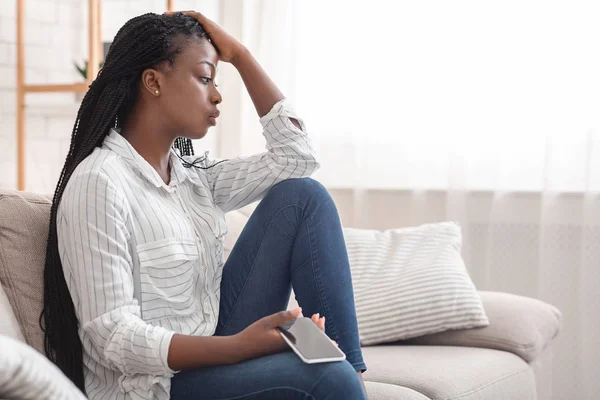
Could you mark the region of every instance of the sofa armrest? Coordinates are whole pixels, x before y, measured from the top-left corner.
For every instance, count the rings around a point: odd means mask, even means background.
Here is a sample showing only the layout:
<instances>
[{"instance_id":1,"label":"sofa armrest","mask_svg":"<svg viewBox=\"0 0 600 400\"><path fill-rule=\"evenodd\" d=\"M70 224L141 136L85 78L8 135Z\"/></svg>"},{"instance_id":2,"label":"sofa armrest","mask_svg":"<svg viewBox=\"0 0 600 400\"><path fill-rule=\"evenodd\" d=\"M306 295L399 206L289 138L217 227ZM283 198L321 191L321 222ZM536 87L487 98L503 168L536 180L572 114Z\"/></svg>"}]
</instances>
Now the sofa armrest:
<instances>
[{"instance_id":1,"label":"sofa armrest","mask_svg":"<svg viewBox=\"0 0 600 400\"><path fill-rule=\"evenodd\" d=\"M460 346L489 348L512 352L530 363L543 351L559 332L562 316L559 310L551 305L536 299L505 293L480 291L481 300L490 323L488 327L449 331L424 336L405 341L402 343L411 344Z\"/></svg>"}]
</instances>

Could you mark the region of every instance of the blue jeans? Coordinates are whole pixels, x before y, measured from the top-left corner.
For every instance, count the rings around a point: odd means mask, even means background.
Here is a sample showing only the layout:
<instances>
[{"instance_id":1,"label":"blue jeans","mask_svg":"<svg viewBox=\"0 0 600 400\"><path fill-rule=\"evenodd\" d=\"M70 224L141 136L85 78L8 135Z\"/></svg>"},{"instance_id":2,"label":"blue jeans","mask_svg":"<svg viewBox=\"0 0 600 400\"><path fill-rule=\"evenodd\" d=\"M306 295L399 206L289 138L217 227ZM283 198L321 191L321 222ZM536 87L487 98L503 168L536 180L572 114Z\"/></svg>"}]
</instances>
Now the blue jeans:
<instances>
[{"instance_id":1,"label":"blue jeans","mask_svg":"<svg viewBox=\"0 0 600 400\"><path fill-rule=\"evenodd\" d=\"M326 332L346 354L347 361L319 364L305 364L291 351L250 360L236 364L208 367L179 372L172 379L171 395L173 400L208 399L365 399L364 393L356 372L366 369L360 347L349 263L337 209L325 187L311 179L291 179L274 186L257 207L237 241L224 267L221 285L220 312L215 335L234 335L259 319L287 308L292 286L305 316L319 313L326 318Z\"/></svg>"}]
</instances>

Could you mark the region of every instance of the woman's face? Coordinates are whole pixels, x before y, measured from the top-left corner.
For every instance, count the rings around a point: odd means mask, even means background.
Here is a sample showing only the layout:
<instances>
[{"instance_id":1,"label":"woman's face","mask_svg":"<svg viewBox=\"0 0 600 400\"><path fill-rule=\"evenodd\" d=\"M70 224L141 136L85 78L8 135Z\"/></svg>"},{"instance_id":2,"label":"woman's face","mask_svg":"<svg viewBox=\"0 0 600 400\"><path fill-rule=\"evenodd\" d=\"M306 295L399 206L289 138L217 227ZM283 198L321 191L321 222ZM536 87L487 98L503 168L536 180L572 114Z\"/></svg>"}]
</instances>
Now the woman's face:
<instances>
[{"instance_id":1,"label":"woman's face","mask_svg":"<svg viewBox=\"0 0 600 400\"><path fill-rule=\"evenodd\" d=\"M174 63L166 67L160 90L159 98L160 104L159 110L164 110L164 117L168 119L168 125L174 129L177 136L181 136L192 139L199 139L205 136L210 127L216 125L218 114L217 105L223 100L214 83L219 58L216 49L207 39L199 39L190 41L176 57Z\"/></svg>"}]
</instances>

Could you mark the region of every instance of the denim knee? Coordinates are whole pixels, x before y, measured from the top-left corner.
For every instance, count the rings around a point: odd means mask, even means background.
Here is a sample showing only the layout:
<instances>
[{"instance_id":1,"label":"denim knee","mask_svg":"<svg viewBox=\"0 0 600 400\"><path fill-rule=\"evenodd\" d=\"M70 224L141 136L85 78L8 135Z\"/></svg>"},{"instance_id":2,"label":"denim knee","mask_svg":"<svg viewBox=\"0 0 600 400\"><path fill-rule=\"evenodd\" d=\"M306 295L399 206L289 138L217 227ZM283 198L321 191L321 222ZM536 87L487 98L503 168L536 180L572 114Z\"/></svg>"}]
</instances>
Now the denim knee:
<instances>
[{"instance_id":1,"label":"denim knee","mask_svg":"<svg viewBox=\"0 0 600 400\"><path fill-rule=\"evenodd\" d=\"M319 182L311 178L300 178L298 179L288 179L277 184L271 190L272 194L282 193L296 197L305 197L310 199L314 198L319 200L332 199L326 188Z\"/></svg>"},{"instance_id":2,"label":"denim knee","mask_svg":"<svg viewBox=\"0 0 600 400\"><path fill-rule=\"evenodd\" d=\"M311 393L315 399L359 399L365 399L364 391L356 371L348 361L328 363L326 369L321 377L316 383Z\"/></svg>"}]
</instances>

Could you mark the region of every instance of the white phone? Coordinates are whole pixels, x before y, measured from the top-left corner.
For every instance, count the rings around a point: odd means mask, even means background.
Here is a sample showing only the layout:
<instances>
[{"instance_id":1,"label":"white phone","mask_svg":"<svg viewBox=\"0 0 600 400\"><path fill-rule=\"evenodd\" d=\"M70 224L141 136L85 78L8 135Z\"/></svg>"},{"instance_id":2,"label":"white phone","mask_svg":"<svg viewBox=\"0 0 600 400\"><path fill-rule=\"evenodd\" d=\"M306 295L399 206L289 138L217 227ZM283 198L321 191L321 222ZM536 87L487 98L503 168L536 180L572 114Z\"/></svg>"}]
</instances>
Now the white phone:
<instances>
[{"instance_id":1,"label":"white phone","mask_svg":"<svg viewBox=\"0 0 600 400\"><path fill-rule=\"evenodd\" d=\"M283 338L297 355L306 363L321 363L338 361L342 361L346 359L345 355L317 325L309 318L301 317L277 327L280 333Z\"/></svg>"}]
</instances>

